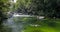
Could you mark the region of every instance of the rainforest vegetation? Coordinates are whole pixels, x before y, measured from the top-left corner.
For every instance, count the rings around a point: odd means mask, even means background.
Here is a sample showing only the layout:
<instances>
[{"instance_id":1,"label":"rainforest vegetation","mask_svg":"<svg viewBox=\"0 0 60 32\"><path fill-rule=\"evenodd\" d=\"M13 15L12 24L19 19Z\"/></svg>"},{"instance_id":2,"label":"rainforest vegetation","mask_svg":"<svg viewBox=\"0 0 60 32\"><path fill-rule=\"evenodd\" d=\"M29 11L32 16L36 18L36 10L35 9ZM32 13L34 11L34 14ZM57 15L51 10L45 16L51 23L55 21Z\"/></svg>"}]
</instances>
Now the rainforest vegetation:
<instances>
[{"instance_id":1,"label":"rainforest vegetation","mask_svg":"<svg viewBox=\"0 0 60 32\"><path fill-rule=\"evenodd\" d=\"M60 0L0 0L0 32L19 32L20 31L20 32L60 32ZM13 17L14 14L15 13L19 14L20 13L21 14L22 13L22 15L30 15L30 16L34 16L34 17L22 17L20 16L20 17ZM4 23L10 23L9 25L6 26L6 25L4 25ZM14 25L17 27L18 27L18 28L15 28L13 29L13 28L11 28L13 26L14 27ZM42 16L43 17L43 19L39 19L40 16ZM11 27L9 25L11 25L11 23L13 24ZM13 30L16 29L16 31ZM10 12L10 13L7 13ZM9 21L11 21L9 22ZM14 23L16 23L14 24ZM19 25L17 26L17 25ZM21 26L23 26L21 27ZM22 28L22 27L24 27ZM37 16L38 16L38 17ZM12 22L13 22L13 23ZM19 27L20 27L20 28ZM18 28L19 28L19 29Z\"/></svg>"}]
</instances>

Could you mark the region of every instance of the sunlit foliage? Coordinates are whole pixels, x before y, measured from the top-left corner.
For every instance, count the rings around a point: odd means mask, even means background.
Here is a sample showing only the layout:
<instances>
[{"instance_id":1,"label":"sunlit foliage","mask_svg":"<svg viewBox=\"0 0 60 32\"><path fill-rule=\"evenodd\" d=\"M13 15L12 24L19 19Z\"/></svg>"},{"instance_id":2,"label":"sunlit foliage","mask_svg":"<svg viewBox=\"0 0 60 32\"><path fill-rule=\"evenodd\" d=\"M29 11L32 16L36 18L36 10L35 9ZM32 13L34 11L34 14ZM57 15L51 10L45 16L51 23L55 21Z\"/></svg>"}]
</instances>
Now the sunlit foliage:
<instances>
[{"instance_id":1,"label":"sunlit foliage","mask_svg":"<svg viewBox=\"0 0 60 32\"><path fill-rule=\"evenodd\" d=\"M28 8L31 3L31 0L17 0L17 4L16 2L15 7L18 7L16 8L23 6L26 8Z\"/></svg>"}]
</instances>

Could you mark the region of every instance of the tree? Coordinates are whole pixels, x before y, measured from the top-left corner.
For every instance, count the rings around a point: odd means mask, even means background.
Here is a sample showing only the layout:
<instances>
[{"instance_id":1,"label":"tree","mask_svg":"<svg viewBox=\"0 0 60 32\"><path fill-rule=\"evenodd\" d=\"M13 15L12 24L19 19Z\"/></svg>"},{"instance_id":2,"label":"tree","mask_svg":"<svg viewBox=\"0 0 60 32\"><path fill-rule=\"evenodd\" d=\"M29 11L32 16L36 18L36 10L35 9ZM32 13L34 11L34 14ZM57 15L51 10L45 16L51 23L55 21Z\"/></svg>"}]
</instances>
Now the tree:
<instances>
[{"instance_id":1,"label":"tree","mask_svg":"<svg viewBox=\"0 0 60 32\"><path fill-rule=\"evenodd\" d=\"M6 11L7 12L9 7L9 3L8 0L0 0L0 32L1 32L2 24L5 19L7 19L6 15Z\"/></svg>"},{"instance_id":2,"label":"tree","mask_svg":"<svg viewBox=\"0 0 60 32\"><path fill-rule=\"evenodd\" d=\"M19 0L16 2L20 4L18 4L19 6L18 11L24 13L26 13L30 15L36 15L43 16L51 18L55 18L53 17L59 18L60 17L59 13L60 15L60 9L59 11L60 5L59 6L60 2L59 4L60 1L58 0L21 0L23 1Z\"/></svg>"},{"instance_id":3,"label":"tree","mask_svg":"<svg viewBox=\"0 0 60 32\"><path fill-rule=\"evenodd\" d=\"M60 4L59 6L60 2L59 4L60 1L58 0L45 0L44 5L44 12L45 16L52 18L57 17L55 18L60 18L60 14L59 16L60 12Z\"/></svg>"},{"instance_id":4,"label":"tree","mask_svg":"<svg viewBox=\"0 0 60 32\"><path fill-rule=\"evenodd\" d=\"M19 1L18 4L19 2L19 6L18 10L19 9L18 11L22 12L21 11L23 12L26 11L24 12L30 15L42 15L43 13L43 0L21 0L23 1L19 0L21 1L17 0ZM40 14L40 12L41 12L41 13Z\"/></svg>"}]
</instances>

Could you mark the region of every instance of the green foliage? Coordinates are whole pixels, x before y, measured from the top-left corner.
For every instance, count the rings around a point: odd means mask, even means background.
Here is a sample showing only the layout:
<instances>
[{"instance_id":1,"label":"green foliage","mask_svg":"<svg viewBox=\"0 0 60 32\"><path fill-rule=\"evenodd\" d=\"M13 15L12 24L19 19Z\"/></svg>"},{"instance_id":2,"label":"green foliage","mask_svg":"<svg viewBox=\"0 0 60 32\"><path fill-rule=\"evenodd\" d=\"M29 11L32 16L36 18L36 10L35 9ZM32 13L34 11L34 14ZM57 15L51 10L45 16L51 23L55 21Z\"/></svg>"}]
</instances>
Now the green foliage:
<instances>
[{"instance_id":1,"label":"green foliage","mask_svg":"<svg viewBox=\"0 0 60 32\"><path fill-rule=\"evenodd\" d=\"M7 0L0 0L0 21L4 20L6 17L6 12L8 11L9 5L9 1Z\"/></svg>"},{"instance_id":2,"label":"green foliage","mask_svg":"<svg viewBox=\"0 0 60 32\"><path fill-rule=\"evenodd\" d=\"M7 20L6 13L8 11L9 7L9 0L0 0L0 32L3 32L1 31L3 26L2 25L3 22L6 18Z\"/></svg>"},{"instance_id":3,"label":"green foliage","mask_svg":"<svg viewBox=\"0 0 60 32\"><path fill-rule=\"evenodd\" d=\"M23 0L21 1L21 0L18 0L16 4L16 8L18 6L19 9L22 10L23 13L26 10L29 15L32 14L32 15L40 15L40 16L46 16L47 17L53 18L56 17L59 18L60 17L60 15L59 15L60 13L59 12L60 12L59 7L60 7L59 3L60 1L59 0ZM22 9L23 9L23 10ZM57 11L58 10L58 11Z\"/></svg>"},{"instance_id":4,"label":"green foliage","mask_svg":"<svg viewBox=\"0 0 60 32\"><path fill-rule=\"evenodd\" d=\"M18 8L22 8L24 6L26 8L28 8L31 3L31 0L17 0L17 3L15 5L16 10Z\"/></svg>"},{"instance_id":5,"label":"green foliage","mask_svg":"<svg viewBox=\"0 0 60 32\"><path fill-rule=\"evenodd\" d=\"M9 7L10 4L8 0L0 0L0 9L1 7L0 11L1 9L3 13L4 12L8 11Z\"/></svg>"}]
</instances>

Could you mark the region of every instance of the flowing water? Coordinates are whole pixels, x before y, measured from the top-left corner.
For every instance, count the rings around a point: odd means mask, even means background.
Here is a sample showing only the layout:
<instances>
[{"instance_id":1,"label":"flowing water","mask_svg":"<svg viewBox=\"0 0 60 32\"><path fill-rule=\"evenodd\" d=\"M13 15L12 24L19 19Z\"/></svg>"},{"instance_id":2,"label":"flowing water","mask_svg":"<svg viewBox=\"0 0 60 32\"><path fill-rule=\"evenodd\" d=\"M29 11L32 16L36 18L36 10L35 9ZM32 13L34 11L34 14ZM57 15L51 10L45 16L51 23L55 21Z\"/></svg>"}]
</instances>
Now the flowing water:
<instances>
[{"instance_id":1,"label":"flowing water","mask_svg":"<svg viewBox=\"0 0 60 32\"><path fill-rule=\"evenodd\" d=\"M4 26L8 26L6 27L11 28L11 32L22 32L22 30L23 30L25 25L28 25L26 23L28 22L25 22L19 19L20 18L27 17L32 17L34 16L26 15L25 15L13 14L12 17L8 18L7 21L5 21L3 22ZM15 20L17 21L14 21L14 18ZM15 19L18 19L20 20L17 20Z\"/></svg>"},{"instance_id":2,"label":"flowing water","mask_svg":"<svg viewBox=\"0 0 60 32\"><path fill-rule=\"evenodd\" d=\"M13 19L15 17L12 17L8 19L6 20L8 21L4 22L5 27L6 26L7 26L12 29L12 32L21 32L22 28L23 30L23 24L24 26L23 22L16 23Z\"/></svg>"}]
</instances>

